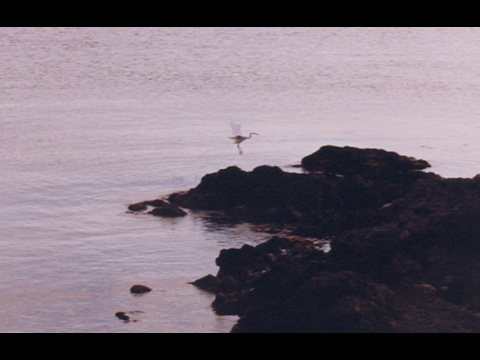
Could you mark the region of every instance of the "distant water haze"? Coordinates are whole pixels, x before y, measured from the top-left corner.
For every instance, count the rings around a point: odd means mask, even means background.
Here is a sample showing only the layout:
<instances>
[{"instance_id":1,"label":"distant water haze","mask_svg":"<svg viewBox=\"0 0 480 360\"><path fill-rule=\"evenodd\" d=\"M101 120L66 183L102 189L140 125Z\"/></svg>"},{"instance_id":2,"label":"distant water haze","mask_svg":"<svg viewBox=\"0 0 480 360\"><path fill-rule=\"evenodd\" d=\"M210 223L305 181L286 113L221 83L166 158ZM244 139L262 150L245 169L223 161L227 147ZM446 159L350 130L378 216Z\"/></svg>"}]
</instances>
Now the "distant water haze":
<instances>
[{"instance_id":1,"label":"distant water haze","mask_svg":"<svg viewBox=\"0 0 480 360\"><path fill-rule=\"evenodd\" d=\"M186 283L218 270L214 261L221 249L259 243L271 236L245 224L222 226L209 223L197 212L178 219L163 219L125 212L129 203L158 198L196 186L204 175L232 165L248 170L264 164L281 166L284 171L300 171L290 167L325 144L380 148L429 161L432 171L446 177L471 177L480 172L480 84L480 28L0 28L0 150L2 154L0 192L0 298L1 332L229 332L237 317L215 315L210 307L213 297ZM244 154L240 155L232 139L231 122L241 124L242 134L259 133L241 144ZM138 321L125 323L113 315L121 311L136 311ZM153 290L143 296L134 296L128 291L133 284L144 284Z\"/></svg>"}]
</instances>

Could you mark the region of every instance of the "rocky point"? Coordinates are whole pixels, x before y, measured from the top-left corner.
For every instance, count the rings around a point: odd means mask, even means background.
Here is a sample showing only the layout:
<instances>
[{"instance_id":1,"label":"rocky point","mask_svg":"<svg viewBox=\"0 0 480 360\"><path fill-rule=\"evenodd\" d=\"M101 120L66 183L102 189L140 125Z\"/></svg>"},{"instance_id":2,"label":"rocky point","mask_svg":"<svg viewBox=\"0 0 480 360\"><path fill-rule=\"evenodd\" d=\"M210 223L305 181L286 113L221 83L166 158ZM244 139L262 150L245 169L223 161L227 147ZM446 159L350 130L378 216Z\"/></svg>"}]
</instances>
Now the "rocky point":
<instances>
[{"instance_id":1,"label":"rocky point","mask_svg":"<svg viewBox=\"0 0 480 360\"><path fill-rule=\"evenodd\" d=\"M219 314L236 314L240 319L231 332L480 332L480 191L480 178L445 178L424 170L431 166L427 162L380 149L360 149L352 147L325 146L301 160L302 173L286 172L276 166L260 166L249 172L234 166L204 176L198 186L185 192L172 194L168 198L169 206L194 210L209 210L223 221L263 223L289 228L298 236L287 238L275 236L261 245L222 250L216 260L219 269L216 275L209 274L191 283L216 295L211 307ZM316 242L305 238L330 239L330 251L326 251Z\"/></svg>"}]
</instances>

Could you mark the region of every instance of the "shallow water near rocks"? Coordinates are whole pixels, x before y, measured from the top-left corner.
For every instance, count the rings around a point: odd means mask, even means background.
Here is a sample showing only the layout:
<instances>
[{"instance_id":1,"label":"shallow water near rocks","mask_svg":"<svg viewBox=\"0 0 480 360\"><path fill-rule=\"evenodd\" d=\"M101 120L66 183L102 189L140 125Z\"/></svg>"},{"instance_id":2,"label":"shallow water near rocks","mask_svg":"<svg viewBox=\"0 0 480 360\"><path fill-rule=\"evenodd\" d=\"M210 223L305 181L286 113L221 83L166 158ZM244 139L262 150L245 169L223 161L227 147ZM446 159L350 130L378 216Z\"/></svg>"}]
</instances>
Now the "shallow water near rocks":
<instances>
[{"instance_id":1,"label":"shallow water near rocks","mask_svg":"<svg viewBox=\"0 0 480 360\"><path fill-rule=\"evenodd\" d=\"M2 156L0 183L0 298L1 332L229 332L237 317L215 315L209 307L214 297L187 283L217 270L215 259L221 249L258 243L269 238L272 234L246 224L228 225L205 220L204 213L189 211L186 217L169 219L127 212L128 204L158 198L196 186L204 175L235 164L246 171L263 164L280 166L284 171L301 171L290 167L325 144L380 148L429 161L432 171L446 177L471 177L478 173L480 93L480 28L0 28L0 149ZM231 121L241 123L243 132L261 134L242 143L242 156L229 138ZM153 290L139 297L128 292L133 284L144 284ZM136 321L122 322L114 314L131 311Z\"/></svg>"}]
</instances>

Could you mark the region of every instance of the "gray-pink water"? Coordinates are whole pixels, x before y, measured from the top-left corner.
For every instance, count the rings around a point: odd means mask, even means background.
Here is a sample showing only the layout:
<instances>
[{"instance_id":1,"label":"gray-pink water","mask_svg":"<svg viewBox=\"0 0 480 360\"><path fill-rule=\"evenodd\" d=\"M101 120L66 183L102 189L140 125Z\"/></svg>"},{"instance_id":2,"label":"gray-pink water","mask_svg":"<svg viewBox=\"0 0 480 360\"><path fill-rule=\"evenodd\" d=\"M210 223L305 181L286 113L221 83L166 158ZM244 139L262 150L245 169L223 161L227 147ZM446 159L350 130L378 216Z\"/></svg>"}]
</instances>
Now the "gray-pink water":
<instances>
[{"instance_id":1,"label":"gray-pink water","mask_svg":"<svg viewBox=\"0 0 480 360\"><path fill-rule=\"evenodd\" d=\"M244 224L234 227L211 225L194 212L181 219L164 219L126 213L126 205L197 186L202 176L234 164L247 171L264 164L287 167L326 144L382 148L430 161L433 171L447 177L471 177L480 172L480 28L0 28L0 285L0 332L228 332L237 318L215 316L210 307L213 297L186 283L218 270L214 261L221 249L257 243L270 237ZM231 141L230 121L240 122L245 132L255 131L261 135L241 144L245 154L240 156ZM129 294L130 285L141 283L154 290L141 298ZM136 322L124 323L114 316L115 312L139 310Z\"/></svg>"}]
</instances>

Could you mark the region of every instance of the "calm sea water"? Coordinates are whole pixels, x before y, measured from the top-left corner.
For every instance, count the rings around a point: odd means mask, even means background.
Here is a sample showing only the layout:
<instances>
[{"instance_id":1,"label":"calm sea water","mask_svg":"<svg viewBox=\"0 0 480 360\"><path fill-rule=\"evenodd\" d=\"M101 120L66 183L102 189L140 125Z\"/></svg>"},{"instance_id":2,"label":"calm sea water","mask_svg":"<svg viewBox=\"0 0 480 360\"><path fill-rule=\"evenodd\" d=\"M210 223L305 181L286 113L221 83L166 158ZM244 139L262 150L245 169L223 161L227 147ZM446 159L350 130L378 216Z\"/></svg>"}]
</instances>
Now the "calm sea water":
<instances>
[{"instance_id":1,"label":"calm sea water","mask_svg":"<svg viewBox=\"0 0 480 360\"><path fill-rule=\"evenodd\" d=\"M186 283L218 270L214 263L220 249L258 243L270 236L246 225L220 226L209 223L197 212L180 219L163 219L126 213L127 204L157 198L198 185L202 176L234 164L246 170L265 164L287 167L326 144L383 148L430 161L433 171L447 177L471 177L480 172L480 141L480 28L0 28L0 204L0 332L229 332L237 318L215 316L210 307L213 297ZM230 121L241 123L244 132L255 131L261 135L241 144L245 154L240 156L231 141ZM137 298L128 292L131 285L141 283L153 288L153 292ZM113 315L118 311L142 311L134 315L135 322L123 323Z\"/></svg>"}]
</instances>

